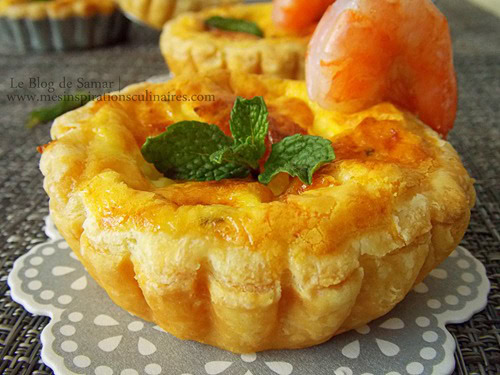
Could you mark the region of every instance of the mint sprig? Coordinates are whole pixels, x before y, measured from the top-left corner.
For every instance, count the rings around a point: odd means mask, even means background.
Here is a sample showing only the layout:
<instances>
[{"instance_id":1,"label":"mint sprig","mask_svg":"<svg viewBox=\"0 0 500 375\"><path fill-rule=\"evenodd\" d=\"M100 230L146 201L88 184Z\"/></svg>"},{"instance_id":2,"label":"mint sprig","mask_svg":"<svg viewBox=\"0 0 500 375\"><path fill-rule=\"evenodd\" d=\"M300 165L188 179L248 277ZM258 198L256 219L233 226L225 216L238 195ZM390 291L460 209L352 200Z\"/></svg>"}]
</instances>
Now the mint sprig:
<instances>
[{"instance_id":1,"label":"mint sprig","mask_svg":"<svg viewBox=\"0 0 500 375\"><path fill-rule=\"evenodd\" d=\"M195 121L182 121L168 127L165 132L155 137L148 137L141 150L147 162L153 163L158 170L166 176L173 179L206 181L213 180L220 180L224 178L246 177L249 173L249 169L243 166L232 163L215 163L210 160L210 156L222 148L231 144L233 140L224 134L217 126Z\"/></svg>"},{"instance_id":2,"label":"mint sprig","mask_svg":"<svg viewBox=\"0 0 500 375\"><path fill-rule=\"evenodd\" d=\"M334 160L335 156L330 140L315 136L297 134L285 138L278 143L273 144L271 154L264 167L265 171L259 177L259 181L264 184L268 184L277 173L285 172L294 177L298 177L303 182L310 185L312 181L313 174L323 165Z\"/></svg>"},{"instance_id":3,"label":"mint sprig","mask_svg":"<svg viewBox=\"0 0 500 375\"><path fill-rule=\"evenodd\" d=\"M262 97L255 97L249 100L239 97L237 97L233 106L230 119L230 128L234 141L232 145L225 147L213 155L211 159L217 163L228 162L233 162L247 166L253 169L259 169L258 161L264 156L266 149L265 140L269 129L268 112L266 105Z\"/></svg>"},{"instance_id":4,"label":"mint sprig","mask_svg":"<svg viewBox=\"0 0 500 375\"><path fill-rule=\"evenodd\" d=\"M248 33L263 38L264 34L261 28L254 22L241 19L230 18L218 16L214 16L205 20L206 25L213 28L227 31Z\"/></svg>"},{"instance_id":5,"label":"mint sprig","mask_svg":"<svg viewBox=\"0 0 500 375\"><path fill-rule=\"evenodd\" d=\"M227 136L215 125L194 121L183 121L169 126L165 132L155 137L148 137L141 151L147 161L154 164L156 168L166 176L173 179L206 181L246 177L251 172L258 174L259 163L266 151L266 138L269 130L268 111L262 96L249 99L237 97L231 113L230 128L233 138ZM306 184L311 184L314 172L323 165L334 160L335 155L330 141L321 137L295 134L273 145L270 155L264 166L264 172L258 177L261 183L268 184L277 173L284 172L298 178Z\"/></svg>"}]
</instances>

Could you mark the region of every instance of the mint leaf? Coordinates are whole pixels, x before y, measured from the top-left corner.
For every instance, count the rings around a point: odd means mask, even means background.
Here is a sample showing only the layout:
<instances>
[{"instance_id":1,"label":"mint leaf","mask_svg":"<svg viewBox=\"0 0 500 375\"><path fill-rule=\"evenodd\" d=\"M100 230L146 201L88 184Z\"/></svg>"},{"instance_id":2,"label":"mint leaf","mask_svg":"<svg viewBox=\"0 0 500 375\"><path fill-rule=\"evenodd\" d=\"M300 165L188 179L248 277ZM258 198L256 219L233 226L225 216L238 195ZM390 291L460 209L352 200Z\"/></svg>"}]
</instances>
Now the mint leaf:
<instances>
[{"instance_id":1,"label":"mint leaf","mask_svg":"<svg viewBox=\"0 0 500 375\"><path fill-rule=\"evenodd\" d=\"M246 177L249 173L248 168L229 162L221 164L210 161L210 155L232 144L232 139L224 134L217 126L195 121L183 121L169 126L165 132L155 137L148 137L141 150L146 161L154 164L157 169L167 177L182 180L195 180L199 181L220 180L226 178Z\"/></svg>"},{"instance_id":2,"label":"mint leaf","mask_svg":"<svg viewBox=\"0 0 500 375\"><path fill-rule=\"evenodd\" d=\"M220 16L214 16L205 20L205 24L210 27L218 29L227 31L240 32L251 34L260 37L264 36L263 32L256 23L250 21L239 19L222 17Z\"/></svg>"},{"instance_id":3,"label":"mint leaf","mask_svg":"<svg viewBox=\"0 0 500 375\"><path fill-rule=\"evenodd\" d=\"M256 145L262 154L265 152L265 140L269 127L267 107L262 96L258 96L251 99L246 99L241 97L237 97L232 108L230 120L230 129L236 145L245 144L251 144Z\"/></svg>"},{"instance_id":4,"label":"mint leaf","mask_svg":"<svg viewBox=\"0 0 500 375\"><path fill-rule=\"evenodd\" d=\"M303 135L298 134L284 138L281 142L272 146L271 154L264 167L265 171L259 177L259 181L264 184L268 184L277 173L285 172L294 177L297 177L303 182L310 185L312 182L312 177L315 171L323 165L334 160L335 156L331 142L328 140L317 136Z\"/></svg>"},{"instance_id":5,"label":"mint leaf","mask_svg":"<svg viewBox=\"0 0 500 375\"><path fill-rule=\"evenodd\" d=\"M265 140L269 129L268 112L266 105L262 97L259 96L252 99L245 99L241 97L237 97L231 112L230 127L234 140L233 145L225 147L213 155L211 160L217 163L228 162L232 162L243 165L247 165L249 168L258 169L258 163L265 153L266 149Z\"/></svg>"},{"instance_id":6,"label":"mint leaf","mask_svg":"<svg viewBox=\"0 0 500 375\"><path fill-rule=\"evenodd\" d=\"M255 158L250 155L255 155L255 148L251 145L244 144L242 145L225 147L211 155L210 158L211 161L219 164L228 162L238 164L246 167L250 169L258 169L259 165L258 162L260 158Z\"/></svg>"},{"instance_id":7,"label":"mint leaf","mask_svg":"<svg viewBox=\"0 0 500 375\"><path fill-rule=\"evenodd\" d=\"M233 152L231 146L227 146L215 152L210 156L210 160L215 163L220 164L227 162L231 162L235 160L238 156Z\"/></svg>"}]
</instances>

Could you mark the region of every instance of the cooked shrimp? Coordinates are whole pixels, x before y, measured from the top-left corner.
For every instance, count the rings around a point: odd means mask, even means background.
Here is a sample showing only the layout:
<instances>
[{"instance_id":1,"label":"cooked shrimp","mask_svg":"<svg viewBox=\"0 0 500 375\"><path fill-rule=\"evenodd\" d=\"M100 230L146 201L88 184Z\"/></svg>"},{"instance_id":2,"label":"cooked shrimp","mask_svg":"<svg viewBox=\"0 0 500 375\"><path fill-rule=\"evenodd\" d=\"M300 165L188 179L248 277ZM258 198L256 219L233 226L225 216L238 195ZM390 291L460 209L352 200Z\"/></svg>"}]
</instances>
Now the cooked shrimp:
<instances>
[{"instance_id":1,"label":"cooked shrimp","mask_svg":"<svg viewBox=\"0 0 500 375\"><path fill-rule=\"evenodd\" d=\"M455 117L457 102L457 87L453 63L451 40L447 20L430 0L338 0L326 12L320 22L310 43L306 63L306 79L310 97L325 108L343 110L348 112L357 111L383 101L389 101L415 114L424 122L444 136L452 129Z\"/></svg>"},{"instance_id":2,"label":"cooked shrimp","mask_svg":"<svg viewBox=\"0 0 500 375\"><path fill-rule=\"evenodd\" d=\"M296 31L302 31L315 24L321 17L330 4L331 4L336 0L273 0L273 21L280 27Z\"/></svg>"}]
</instances>

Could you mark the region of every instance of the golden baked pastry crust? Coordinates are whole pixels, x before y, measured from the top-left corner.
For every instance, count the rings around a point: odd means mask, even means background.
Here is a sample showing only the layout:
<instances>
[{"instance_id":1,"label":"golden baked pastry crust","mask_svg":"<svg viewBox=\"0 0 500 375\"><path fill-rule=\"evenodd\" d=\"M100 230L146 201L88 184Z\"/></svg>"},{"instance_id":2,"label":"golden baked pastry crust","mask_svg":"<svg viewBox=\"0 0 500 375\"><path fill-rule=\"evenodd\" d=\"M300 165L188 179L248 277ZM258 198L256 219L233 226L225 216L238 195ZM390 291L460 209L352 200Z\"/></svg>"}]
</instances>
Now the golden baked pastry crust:
<instances>
[{"instance_id":1,"label":"golden baked pastry crust","mask_svg":"<svg viewBox=\"0 0 500 375\"><path fill-rule=\"evenodd\" d=\"M176 18L165 25L160 42L161 51L171 70L174 74L195 73L202 73L213 70L224 69L249 73L272 75L278 77L292 79L303 79L305 56L311 33L303 35L293 35L276 27L271 18L272 4L243 4L209 9L196 13L187 13ZM252 35L243 33L215 32L206 29L204 21L214 15L248 20L257 23L264 33L264 39Z\"/></svg>"},{"instance_id":2,"label":"golden baked pastry crust","mask_svg":"<svg viewBox=\"0 0 500 375\"><path fill-rule=\"evenodd\" d=\"M128 14L147 25L160 30L167 21L185 12L193 11L197 11L210 6L215 6L219 5L236 3L243 0L117 0L120 7Z\"/></svg>"},{"instance_id":3,"label":"golden baked pastry crust","mask_svg":"<svg viewBox=\"0 0 500 375\"><path fill-rule=\"evenodd\" d=\"M114 0L62 0L42 1L20 0L0 0L0 16L12 18L18 18L41 19L49 17L59 19L71 17L75 16L80 17L88 17L97 14L109 14L117 9Z\"/></svg>"},{"instance_id":4,"label":"golden baked pastry crust","mask_svg":"<svg viewBox=\"0 0 500 375\"><path fill-rule=\"evenodd\" d=\"M122 100L93 102L56 120L50 132L54 141L44 147L41 165L52 216L57 227L92 276L118 305L138 316L153 321L178 338L196 340L236 352L248 352L281 348L300 348L324 342L336 334L366 323L390 311L428 272L448 256L464 235L475 198L473 183L451 145L412 116L385 102L358 114L347 115L326 111L308 99L304 82L231 72L214 72L207 76L181 76L162 84L143 83L126 88L121 95L161 94L214 94L216 101L159 102ZM284 175L278 176L269 187L249 180L224 180L217 182L176 182L163 177L141 157L140 147L146 136L161 133L168 125L183 119L213 122L224 128L235 94L247 97L263 95L269 108L271 127L284 129L291 123L332 140L338 159L318 170L310 187Z\"/></svg>"}]
</instances>

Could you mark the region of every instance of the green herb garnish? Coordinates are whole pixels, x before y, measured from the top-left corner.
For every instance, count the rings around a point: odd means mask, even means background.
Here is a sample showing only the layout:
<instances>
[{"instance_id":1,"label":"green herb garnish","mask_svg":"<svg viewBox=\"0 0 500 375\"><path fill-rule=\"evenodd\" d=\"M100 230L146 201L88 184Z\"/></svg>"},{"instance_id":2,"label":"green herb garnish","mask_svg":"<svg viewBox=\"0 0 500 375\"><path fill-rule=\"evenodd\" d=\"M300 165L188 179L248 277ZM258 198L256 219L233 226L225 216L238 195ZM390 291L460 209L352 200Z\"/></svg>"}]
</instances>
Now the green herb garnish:
<instances>
[{"instance_id":1,"label":"green herb garnish","mask_svg":"<svg viewBox=\"0 0 500 375\"><path fill-rule=\"evenodd\" d=\"M147 161L154 164L156 168L166 176L173 179L207 181L212 180L219 180L225 178L244 177L249 174L249 169L233 163L218 163L211 161L211 155L225 147L231 145L233 140L227 136L215 125L193 121L182 121L168 127L165 132L155 137L148 137L141 151Z\"/></svg>"},{"instance_id":2,"label":"green herb garnish","mask_svg":"<svg viewBox=\"0 0 500 375\"><path fill-rule=\"evenodd\" d=\"M217 163L228 162L234 162L255 170L259 167L258 162L262 157L266 150L265 141L268 131L269 124L267 119L268 113L265 103L262 97L256 97L249 100L238 97L235 102L231 112L230 124L230 128L234 141L231 145L225 146L211 156L211 160Z\"/></svg>"},{"instance_id":3,"label":"green herb garnish","mask_svg":"<svg viewBox=\"0 0 500 375\"><path fill-rule=\"evenodd\" d=\"M285 172L294 177L298 177L302 181L310 185L312 182L312 176L317 169L327 162L334 160L335 155L330 141L321 137L298 134L284 138L282 141L273 145L270 156L265 165L265 172L258 176L261 183L268 184L277 173Z\"/></svg>"},{"instance_id":4,"label":"green herb garnish","mask_svg":"<svg viewBox=\"0 0 500 375\"><path fill-rule=\"evenodd\" d=\"M26 122L26 128L32 128L39 124L52 121L63 114L67 112L80 107L92 100L92 96L87 93L80 93L78 92L74 94L62 96L59 102L53 106L49 106L38 109L30 113Z\"/></svg>"},{"instance_id":5,"label":"green herb garnish","mask_svg":"<svg viewBox=\"0 0 500 375\"><path fill-rule=\"evenodd\" d=\"M269 130L268 111L262 96L247 100L238 96L231 111L230 127L233 138L227 136L215 125L193 121L183 121L169 126L165 132L155 137L148 137L141 150L144 158L167 177L174 179L204 181L246 177L251 173L258 175L259 162L267 151L265 141ZM277 173L284 172L298 178L305 183L311 184L314 172L323 165L334 160L335 155L330 141L317 136L297 134L286 138L272 146L271 154L264 166L264 172L258 178L261 183L268 184Z\"/></svg>"},{"instance_id":6,"label":"green herb garnish","mask_svg":"<svg viewBox=\"0 0 500 375\"><path fill-rule=\"evenodd\" d=\"M226 31L241 32L250 34L255 35L262 38L264 34L257 24L251 21L243 20L241 19L229 18L218 16L214 16L205 20L205 24L210 27Z\"/></svg>"}]
</instances>

